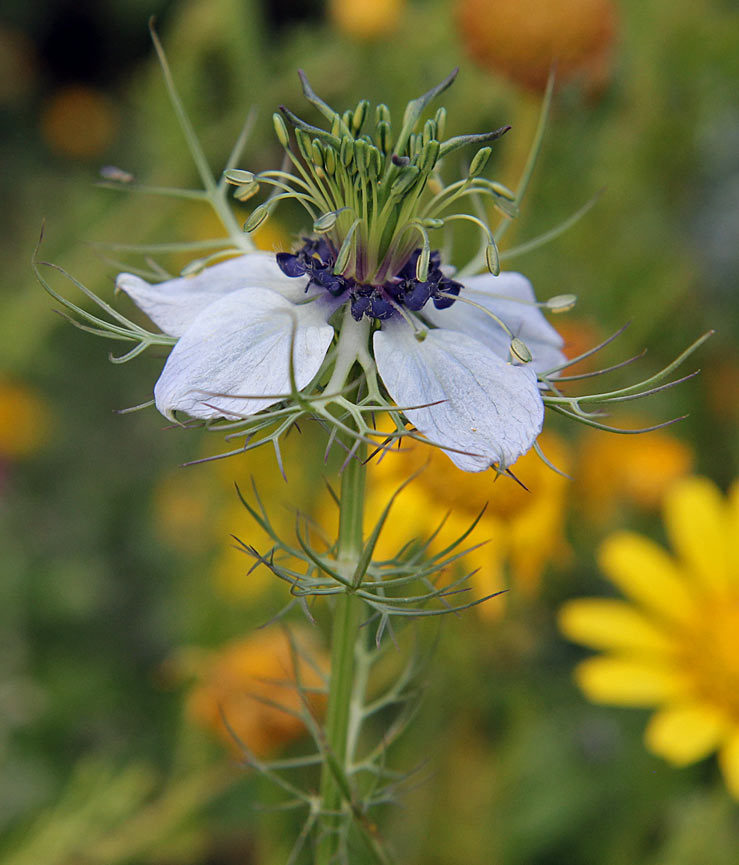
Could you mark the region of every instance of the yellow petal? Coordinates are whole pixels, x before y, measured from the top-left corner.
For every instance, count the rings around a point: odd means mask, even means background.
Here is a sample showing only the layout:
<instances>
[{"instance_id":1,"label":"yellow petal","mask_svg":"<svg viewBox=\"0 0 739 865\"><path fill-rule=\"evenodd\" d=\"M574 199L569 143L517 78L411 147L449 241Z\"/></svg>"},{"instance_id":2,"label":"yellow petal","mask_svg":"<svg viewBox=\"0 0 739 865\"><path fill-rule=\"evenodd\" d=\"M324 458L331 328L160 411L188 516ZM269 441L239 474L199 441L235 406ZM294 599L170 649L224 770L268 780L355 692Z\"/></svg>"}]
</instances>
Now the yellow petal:
<instances>
[{"instance_id":1,"label":"yellow petal","mask_svg":"<svg viewBox=\"0 0 739 865\"><path fill-rule=\"evenodd\" d=\"M615 657L593 657L578 665L575 670L575 679L590 701L625 706L653 706L683 695L687 689L685 679L670 667L640 660Z\"/></svg>"},{"instance_id":2,"label":"yellow petal","mask_svg":"<svg viewBox=\"0 0 739 865\"><path fill-rule=\"evenodd\" d=\"M739 800L739 728L735 728L722 747L719 753L719 763L728 789L730 793L735 799Z\"/></svg>"},{"instance_id":3,"label":"yellow petal","mask_svg":"<svg viewBox=\"0 0 739 865\"><path fill-rule=\"evenodd\" d=\"M668 706L654 714L649 723L645 733L645 743L650 750L677 766L684 766L702 759L717 748L727 733L727 719L724 713L709 704L693 702L680 705Z\"/></svg>"},{"instance_id":4,"label":"yellow petal","mask_svg":"<svg viewBox=\"0 0 739 865\"><path fill-rule=\"evenodd\" d=\"M647 538L631 532L616 532L604 542L599 551L599 564L610 580L635 601L655 611L670 621L682 623L690 619L694 604L681 573L675 563L662 548Z\"/></svg>"},{"instance_id":5,"label":"yellow petal","mask_svg":"<svg viewBox=\"0 0 739 865\"><path fill-rule=\"evenodd\" d=\"M734 542L729 541L730 561L730 576L735 587L739 585L739 543L735 540L739 538L739 480L736 479L729 490L728 497L728 525L727 527L729 539L734 538Z\"/></svg>"},{"instance_id":6,"label":"yellow petal","mask_svg":"<svg viewBox=\"0 0 739 865\"><path fill-rule=\"evenodd\" d=\"M666 525L673 548L684 563L686 568L708 589L723 592L730 584L729 546L737 540L730 537L727 516L727 510L719 489L708 478L690 477L676 484L665 498L664 512Z\"/></svg>"},{"instance_id":7,"label":"yellow petal","mask_svg":"<svg viewBox=\"0 0 739 865\"><path fill-rule=\"evenodd\" d=\"M606 599L587 598L570 601L561 607L558 615L559 627L569 639L597 649L625 650L631 653L646 652L663 656L669 655L674 648L674 644L668 633L633 606L621 601Z\"/></svg>"}]
</instances>

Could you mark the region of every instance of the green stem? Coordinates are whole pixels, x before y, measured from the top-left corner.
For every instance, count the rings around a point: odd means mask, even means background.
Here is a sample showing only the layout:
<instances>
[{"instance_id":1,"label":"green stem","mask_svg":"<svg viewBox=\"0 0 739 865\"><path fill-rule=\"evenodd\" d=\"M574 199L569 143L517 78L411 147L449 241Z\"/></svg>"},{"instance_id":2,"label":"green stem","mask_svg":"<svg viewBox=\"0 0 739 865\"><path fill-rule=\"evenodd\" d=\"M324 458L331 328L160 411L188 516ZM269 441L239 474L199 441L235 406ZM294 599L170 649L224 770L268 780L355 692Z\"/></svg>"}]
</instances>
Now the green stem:
<instances>
[{"instance_id":1,"label":"green stem","mask_svg":"<svg viewBox=\"0 0 739 865\"><path fill-rule=\"evenodd\" d=\"M330 685L325 730L327 747L332 761L324 763L321 780L321 830L316 849L315 865L336 865L344 822L349 819L350 809L336 776L337 770L344 774L352 757L348 752L350 709L354 681L355 663L355 647L365 603L351 591L340 594L335 608L333 625ZM362 550L365 473L365 447L360 445L355 457L350 460L342 474L337 565L351 580Z\"/></svg>"}]
</instances>

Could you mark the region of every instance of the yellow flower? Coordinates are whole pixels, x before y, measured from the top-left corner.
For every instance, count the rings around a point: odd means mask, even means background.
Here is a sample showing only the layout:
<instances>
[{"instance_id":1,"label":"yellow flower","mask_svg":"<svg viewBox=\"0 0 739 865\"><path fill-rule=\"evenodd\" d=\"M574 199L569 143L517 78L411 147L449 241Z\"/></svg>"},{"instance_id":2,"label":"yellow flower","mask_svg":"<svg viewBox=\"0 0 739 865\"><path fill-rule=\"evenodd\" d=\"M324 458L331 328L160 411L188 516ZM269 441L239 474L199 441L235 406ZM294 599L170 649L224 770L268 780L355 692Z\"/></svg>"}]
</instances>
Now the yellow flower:
<instances>
[{"instance_id":1,"label":"yellow flower","mask_svg":"<svg viewBox=\"0 0 739 865\"><path fill-rule=\"evenodd\" d=\"M590 519L603 522L611 518L618 505L623 502L648 510L658 508L667 489L677 480L690 472L694 458L693 451L688 445L666 432L660 431L637 435L608 435L598 431L589 431L582 436L578 452L578 459L575 471L575 499ZM642 419L623 420L621 426L635 428L646 425Z\"/></svg>"},{"instance_id":2,"label":"yellow flower","mask_svg":"<svg viewBox=\"0 0 739 865\"><path fill-rule=\"evenodd\" d=\"M664 499L665 524L676 555L671 556L648 538L629 532L619 532L608 538L600 550L600 565L608 577L629 599L576 599L564 605L559 614L560 628L570 639L605 652L581 663L574 672L578 683L590 700L617 705L656 707L645 734L647 748L675 765L683 767L718 749L720 765L732 796L739 798L739 482L735 482L726 501L708 479L693 477L677 482Z\"/></svg>"},{"instance_id":3,"label":"yellow flower","mask_svg":"<svg viewBox=\"0 0 739 865\"><path fill-rule=\"evenodd\" d=\"M360 39L373 39L391 32L396 26L404 6L404 0L328 0L328 14L329 18L337 29L350 36Z\"/></svg>"},{"instance_id":4,"label":"yellow flower","mask_svg":"<svg viewBox=\"0 0 739 865\"><path fill-rule=\"evenodd\" d=\"M610 73L611 55L617 24L617 9L612 0L502 0L457 0L457 17L466 48L481 65L505 75L518 84L536 91L545 87L552 64L556 63L558 80L562 81L581 76L590 90L598 91L607 81Z\"/></svg>"},{"instance_id":5,"label":"yellow flower","mask_svg":"<svg viewBox=\"0 0 739 865\"><path fill-rule=\"evenodd\" d=\"M249 637L233 641L196 664L198 681L188 697L185 711L193 721L217 736L238 752L237 738L255 754L262 757L303 736L306 728L298 715L308 710L315 716L322 714L325 705L324 678L328 665L326 654L319 644L314 631L305 627L291 628L291 638L296 650L294 654L286 631L277 625L253 632Z\"/></svg>"},{"instance_id":6,"label":"yellow flower","mask_svg":"<svg viewBox=\"0 0 739 865\"><path fill-rule=\"evenodd\" d=\"M29 388L22 384L0 379L0 458L18 459L33 453L42 445L48 433L50 417L47 408Z\"/></svg>"},{"instance_id":7,"label":"yellow flower","mask_svg":"<svg viewBox=\"0 0 739 865\"><path fill-rule=\"evenodd\" d=\"M483 475L459 471L442 450L405 439L402 446L369 465L366 507L366 532L371 530L393 492L416 470L422 469L419 475L404 488L396 500L379 541L375 556L380 559L393 557L402 546L415 537L427 538L445 521L443 527L430 545L430 552L439 551L466 531L485 506L485 512L460 549L481 545L466 555L460 565L468 571L476 570L470 581L478 598L508 587L505 572L507 563L515 589L530 597L536 593L542 573L547 564L568 554L563 529L568 481L548 468L532 451L520 458L511 469L526 489L507 477L496 478L492 471ZM562 470L567 470L567 454L563 444L550 434L543 434L539 441L547 457ZM476 609L485 617L500 615L503 603L498 599L480 605Z\"/></svg>"},{"instance_id":8,"label":"yellow flower","mask_svg":"<svg viewBox=\"0 0 739 865\"><path fill-rule=\"evenodd\" d=\"M266 447L251 453L235 467L234 460L214 460L195 466L177 468L164 476L154 490L153 503L154 523L162 539L173 548L189 554L214 553L211 576L218 591L227 599L253 601L278 581L271 571L245 554L239 542L255 547L261 554L267 555L274 544L271 538L250 516L236 492L235 483L246 500L256 506L253 483L267 509L271 524L280 537L289 537L294 533L297 510L308 511L316 488L316 477L306 470L300 472L301 448L305 445L298 434L284 438L281 449L288 481L283 479L272 448ZM206 456L219 452L211 446ZM282 564L295 565L283 559Z\"/></svg>"}]
</instances>

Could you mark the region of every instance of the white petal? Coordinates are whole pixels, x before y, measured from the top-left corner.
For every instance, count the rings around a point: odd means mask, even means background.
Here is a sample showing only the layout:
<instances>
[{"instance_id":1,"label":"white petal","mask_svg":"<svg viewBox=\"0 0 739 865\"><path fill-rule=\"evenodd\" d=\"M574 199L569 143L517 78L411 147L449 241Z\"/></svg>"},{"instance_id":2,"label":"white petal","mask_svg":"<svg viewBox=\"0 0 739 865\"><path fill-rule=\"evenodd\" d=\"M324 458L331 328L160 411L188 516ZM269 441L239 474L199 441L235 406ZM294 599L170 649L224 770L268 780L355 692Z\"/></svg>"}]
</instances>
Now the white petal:
<instances>
[{"instance_id":1,"label":"white petal","mask_svg":"<svg viewBox=\"0 0 739 865\"><path fill-rule=\"evenodd\" d=\"M180 277L157 284L151 284L137 276L126 273L119 274L115 287L127 293L164 333L177 337L182 336L198 315L210 304L227 294L251 286L270 289L296 302L305 297L306 278L291 278L284 275L277 265L274 254L257 252L235 257L207 268L194 276Z\"/></svg>"},{"instance_id":2,"label":"white petal","mask_svg":"<svg viewBox=\"0 0 739 865\"><path fill-rule=\"evenodd\" d=\"M482 471L494 463L506 468L532 446L542 427L543 405L537 384L535 371L529 366L515 366L507 363L478 341L463 334L443 329L430 330L421 343L416 339L410 326L403 321L390 318L374 336L374 352L379 373L391 397L400 408L439 402L434 405L404 411L409 420L432 442L467 453L446 452L454 463L464 471Z\"/></svg>"},{"instance_id":3,"label":"white petal","mask_svg":"<svg viewBox=\"0 0 739 865\"><path fill-rule=\"evenodd\" d=\"M566 362L561 350L563 340L537 307L529 304L536 301L532 285L523 275L513 272L503 272L497 277L487 273L465 279L461 296L487 309L504 322L516 337L520 338L531 351L533 368L538 372L545 372ZM480 341L505 360L509 358L510 337L496 321L480 309L460 300L445 310L436 310L430 302L424 309L424 313L435 326L468 334Z\"/></svg>"},{"instance_id":4,"label":"white petal","mask_svg":"<svg viewBox=\"0 0 739 865\"><path fill-rule=\"evenodd\" d=\"M278 401L290 392L290 349L298 389L305 387L319 370L333 337L333 328L326 322L335 307L320 298L314 302L296 306L273 291L253 287L230 293L208 306L197 318L175 345L154 390L156 406L162 414L171 418L174 411L181 411L198 418L237 417L253 414Z\"/></svg>"}]
</instances>

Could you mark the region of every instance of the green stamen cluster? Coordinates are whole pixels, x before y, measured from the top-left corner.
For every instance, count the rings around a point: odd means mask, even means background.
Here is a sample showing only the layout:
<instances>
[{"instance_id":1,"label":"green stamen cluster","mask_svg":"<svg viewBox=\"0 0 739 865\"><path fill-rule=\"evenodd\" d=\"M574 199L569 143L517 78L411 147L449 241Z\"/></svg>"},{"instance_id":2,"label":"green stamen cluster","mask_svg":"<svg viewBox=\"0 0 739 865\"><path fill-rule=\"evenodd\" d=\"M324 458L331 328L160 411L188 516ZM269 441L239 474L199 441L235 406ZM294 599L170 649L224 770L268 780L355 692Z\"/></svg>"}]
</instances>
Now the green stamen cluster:
<instances>
[{"instance_id":1,"label":"green stamen cluster","mask_svg":"<svg viewBox=\"0 0 739 865\"><path fill-rule=\"evenodd\" d=\"M394 138L389 107L380 103L372 113L367 99L359 102L355 109L339 114L314 93L304 73L300 73L304 95L329 122L328 130L309 124L284 107L272 116L276 133L296 173L273 169L256 174L236 170L226 173L226 180L237 187L235 194L241 201L251 197L262 182L274 188L274 194L252 212L244 227L248 233L259 227L281 200L296 200L310 213L314 232L328 237L337 253L333 271L364 284L380 285L397 274L417 247L422 249L415 274L420 282L427 278L431 248L429 233L459 219L475 223L485 235L487 268L496 275L500 269L498 251L490 228L477 216L464 212L452 212L451 207L467 196L486 196L508 218L516 215L515 196L510 190L481 176L492 153L489 143L501 137L510 126L486 133L443 138L446 114L443 107L421 125L421 117L428 104L455 81L456 69L445 80L420 97L408 103L399 132ZM441 161L464 146L482 144L471 161L467 176L445 187L438 173ZM292 127L294 142L287 127Z\"/></svg>"}]
</instances>

